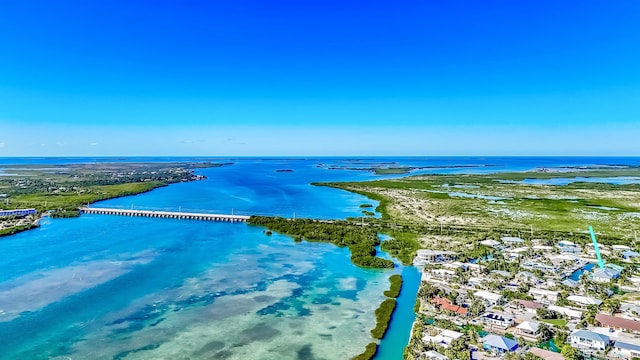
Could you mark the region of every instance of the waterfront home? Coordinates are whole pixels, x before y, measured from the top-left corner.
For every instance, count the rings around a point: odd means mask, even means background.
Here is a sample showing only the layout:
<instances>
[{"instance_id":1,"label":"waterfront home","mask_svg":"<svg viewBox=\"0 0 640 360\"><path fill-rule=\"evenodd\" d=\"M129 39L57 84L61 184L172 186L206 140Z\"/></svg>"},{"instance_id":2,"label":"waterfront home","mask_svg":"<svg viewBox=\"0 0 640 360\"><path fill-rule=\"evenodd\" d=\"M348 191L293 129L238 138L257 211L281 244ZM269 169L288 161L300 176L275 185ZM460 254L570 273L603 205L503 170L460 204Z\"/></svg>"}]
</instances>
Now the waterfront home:
<instances>
[{"instance_id":1,"label":"waterfront home","mask_svg":"<svg viewBox=\"0 0 640 360\"><path fill-rule=\"evenodd\" d=\"M545 272L557 273L558 272L558 268L552 265L549 265L544 263L532 261L528 261L523 263L520 265L522 268L533 270L539 270Z\"/></svg>"},{"instance_id":2,"label":"waterfront home","mask_svg":"<svg viewBox=\"0 0 640 360\"><path fill-rule=\"evenodd\" d=\"M504 316L489 312L484 314L481 319L486 325L490 326L491 330L497 328L497 329L504 330L514 325L514 320L511 318L505 318Z\"/></svg>"},{"instance_id":3,"label":"waterfront home","mask_svg":"<svg viewBox=\"0 0 640 360\"><path fill-rule=\"evenodd\" d=\"M542 284L543 282L541 279L534 274L530 272L526 271L521 271L516 274L515 279L519 282L524 282L529 284L534 285Z\"/></svg>"},{"instance_id":4,"label":"waterfront home","mask_svg":"<svg viewBox=\"0 0 640 360\"><path fill-rule=\"evenodd\" d=\"M518 347L518 343L514 340L509 339L502 336L492 334L486 335L483 340L483 347L485 350L492 351L499 353L514 352Z\"/></svg>"},{"instance_id":5,"label":"waterfront home","mask_svg":"<svg viewBox=\"0 0 640 360\"><path fill-rule=\"evenodd\" d=\"M582 309L586 309L588 306L593 305L600 306L601 302L603 301L592 297L575 295L571 295L567 297L567 300L573 303L578 307Z\"/></svg>"},{"instance_id":6,"label":"waterfront home","mask_svg":"<svg viewBox=\"0 0 640 360\"><path fill-rule=\"evenodd\" d=\"M531 301L525 300L517 299L512 301L512 305L510 306L520 309L522 309L529 313L536 314L538 309L543 307L543 304Z\"/></svg>"},{"instance_id":7,"label":"waterfront home","mask_svg":"<svg viewBox=\"0 0 640 360\"><path fill-rule=\"evenodd\" d=\"M620 274L620 272L614 269L610 268L599 268L599 267L594 269L591 275L592 280L596 282L604 283L618 278Z\"/></svg>"},{"instance_id":8,"label":"waterfront home","mask_svg":"<svg viewBox=\"0 0 640 360\"><path fill-rule=\"evenodd\" d=\"M457 253L450 251L446 251L423 249L421 249L416 251L416 256L414 259L414 265L418 266L428 264L448 262L454 261L457 257Z\"/></svg>"},{"instance_id":9,"label":"waterfront home","mask_svg":"<svg viewBox=\"0 0 640 360\"><path fill-rule=\"evenodd\" d=\"M436 297L432 298L432 302L436 308L445 311L449 311L454 313L457 315L465 315L469 312L466 308L453 304L449 299L445 298Z\"/></svg>"},{"instance_id":10,"label":"waterfront home","mask_svg":"<svg viewBox=\"0 0 640 360\"><path fill-rule=\"evenodd\" d=\"M547 350L534 347L530 348L529 352L543 359L548 360L565 360L564 356L558 353L553 352L548 350Z\"/></svg>"},{"instance_id":11,"label":"waterfront home","mask_svg":"<svg viewBox=\"0 0 640 360\"><path fill-rule=\"evenodd\" d=\"M608 336L587 330L577 330L572 332L570 336L570 342L573 347L580 348L585 348L591 350L605 350L607 346L609 346L611 342Z\"/></svg>"},{"instance_id":12,"label":"waterfront home","mask_svg":"<svg viewBox=\"0 0 640 360\"><path fill-rule=\"evenodd\" d=\"M619 358L630 359L640 358L640 345L618 341L616 341L610 353L612 355Z\"/></svg>"},{"instance_id":13,"label":"waterfront home","mask_svg":"<svg viewBox=\"0 0 640 360\"><path fill-rule=\"evenodd\" d=\"M474 293L474 297L477 298L482 299L487 305L491 306L502 303L503 299L502 295L496 293L480 290L482 291L477 291Z\"/></svg>"},{"instance_id":14,"label":"waterfront home","mask_svg":"<svg viewBox=\"0 0 640 360\"><path fill-rule=\"evenodd\" d=\"M453 341L458 339L465 334L455 331L449 330L442 330L440 333L434 336L425 335L422 339L423 343L426 344L433 343L433 344L445 347L449 347Z\"/></svg>"},{"instance_id":15,"label":"waterfront home","mask_svg":"<svg viewBox=\"0 0 640 360\"><path fill-rule=\"evenodd\" d=\"M566 316L573 319L580 319L582 316L582 312L578 310L571 309L564 307L552 305L551 304L548 308L548 309L556 312Z\"/></svg>"},{"instance_id":16,"label":"waterfront home","mask_svg":"<svg viewBox=\"0 0 640 360\"><path fill-rule=\"evenodd\" d=\"M606 327L612 329L627 331L629 332L640 333L640 321L636 321L619 317L612 316L604 314L597 314L595 318L596 321L599 322L602 327Z\"/></svg>"},{"instance_id":17,"label":"waterfront home","mask_svg":"<svg viewBox=\"0 0 640 360\"><path fill-rule=\"evenodd\" d=\"M536 301L541 302L547 304L554 304L558 301L559 291L554 291L536 288L529 289L529 295L533 296Z\"/></svg>"},{"instance_id":18,"label":"waterfront home","mask_svg":"<svg viewBox=\"0 0 640 360\"><path fill-rule=\"evenodd\" d=\"M520 336L524 338L529 341L537 342L540 335L540 327L538 322L530 321L524 321L516 327L515 335Z\"/></svg>"}]
</instances>

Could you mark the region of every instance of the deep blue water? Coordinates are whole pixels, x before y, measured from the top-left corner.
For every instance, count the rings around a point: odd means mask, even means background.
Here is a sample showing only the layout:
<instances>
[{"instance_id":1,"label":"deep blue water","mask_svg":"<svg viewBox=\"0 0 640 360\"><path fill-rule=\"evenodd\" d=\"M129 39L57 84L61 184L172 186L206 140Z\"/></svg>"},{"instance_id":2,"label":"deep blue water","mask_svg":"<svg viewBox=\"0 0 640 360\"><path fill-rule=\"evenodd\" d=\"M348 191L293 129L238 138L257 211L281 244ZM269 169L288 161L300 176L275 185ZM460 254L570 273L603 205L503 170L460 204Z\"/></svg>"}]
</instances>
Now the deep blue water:
<instances>
[{"instance_id":1,"label":"deep blue water","mask_svg":"<svg viewBox=\"0 0 640 360\"><path fill-rule=\"evenodd\" d=\"M348 250L326 244L294 243L290 238L278 235L267 237L262 229L240 224L90 215L74 219L46 220L41 228L0 239L0 351L0 358L57 359L78 359L215 358L345 359L358 354L371 339L368 332L374 325L373 311L383 299L382 291L388 288L388 277L394 272L402 272L406 280L387 336L381 343L378 359L399 359L408 338L419 274L414 267L401 267L392 271L364 270L350 264ZM0 158L0 164L39 164L82 163L98 161L209 161L234 162L230 166L196 170L208 177L205 181L176 184L139 195L100 202L97 206L274 215L322 218L342 218L361 215L359 204L376 202L344 191L309 185L314 181L358 181L399 175L378 176L360 169L382 162L389 166L446 166L417 170L413 173L443 173L517 171L543 167L612 164L640 165L640 158L577 158L439 157L435 158L288 159L166 158ZM452 165L475 166L462 168L446 168ZM295 170L291 172L276 172L283 169Z\"/></svg>"}]
</instances>

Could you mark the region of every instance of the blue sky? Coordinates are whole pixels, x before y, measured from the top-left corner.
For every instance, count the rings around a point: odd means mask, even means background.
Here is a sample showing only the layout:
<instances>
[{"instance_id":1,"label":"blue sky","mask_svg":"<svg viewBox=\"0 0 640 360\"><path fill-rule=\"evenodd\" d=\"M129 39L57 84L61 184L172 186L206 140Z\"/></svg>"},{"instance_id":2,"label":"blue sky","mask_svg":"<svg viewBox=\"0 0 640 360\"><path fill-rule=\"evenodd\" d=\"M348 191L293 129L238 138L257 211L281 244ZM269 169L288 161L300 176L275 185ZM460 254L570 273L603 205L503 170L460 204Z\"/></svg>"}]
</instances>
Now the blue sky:
<instances>
[{"instance_id":1,"label":"blue sky","mask_svg":"<svg viewBox=\"0 0 640 360\"><path fill-rule=\"evenodd\" d=\"M562 1L344 1L322 0L254 1L0 1L0 156L127 155L632 155L640 155L640 22L640 1Z\"/></svg>"}]
</instances>

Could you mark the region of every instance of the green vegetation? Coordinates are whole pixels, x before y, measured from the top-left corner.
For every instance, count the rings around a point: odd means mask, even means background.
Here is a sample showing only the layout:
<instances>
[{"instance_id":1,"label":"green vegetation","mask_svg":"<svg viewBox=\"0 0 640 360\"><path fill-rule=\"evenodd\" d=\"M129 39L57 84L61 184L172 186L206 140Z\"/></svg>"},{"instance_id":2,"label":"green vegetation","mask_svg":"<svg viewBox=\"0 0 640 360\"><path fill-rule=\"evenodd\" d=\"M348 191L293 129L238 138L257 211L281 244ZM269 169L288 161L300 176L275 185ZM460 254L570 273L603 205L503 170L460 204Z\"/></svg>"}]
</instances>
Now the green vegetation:
<instances>
[{"instance_id":1,"label":"green vegetation","mask_svg":"<svg viewBox=\"0 0 640 360\"><path fill-rule=\"evenodd\" d=\"M14 226L9 228L1 229L0 230L0 237L5 236L12 235L17 233L35 228L38 225L32 224L26 224L28 225Z\"/></svg>"},{"instance_id":2,"label":"green vegetation","mask_svg":"<svg viewBox=\"0 0 640 360\"><path fill-rule=\"evenodd\" d=\"M360 212L363 214L363 215L372 217L375 216L375 213L370 211L364 210Z\"/></svg>"},{"instance_id":3,"label":"green vegetation","mask_svg":"<svg viewBox=\"0 0 640 360\"><path fill-rule=\"evenodd\" d=\"M560 328L566 326L567 322L567 320L563 319L540 319L541 322L549 323L550 324Z\"/></svg>"},{"instance_id":4,"label":"green vegetation","mask_svg":"<svg viewBox=\"0 0 640 360\"><path fill-rule=\"evenodd\" d=\"M392 238L382 242L381 249L382 250L401 260L403 264L407 265L411 264L417 250L421 248L421 246L417 238L417 234L414 232L410 232L394 230L391 228L381 230L392 237Z\"/></svg>"},{"instance_id":5,"label":"green vegetation","mask_svg":"<svg viewBox=\"0 0 640 360\"><path fill-rule=\"evenodd\" d=\"M340 247L348 247L351 252L351 261L357 266L369 268L393 268L394 265L392 261L380 258L375 256L377 252L375 248L380 242L378 235L375 229L371 227L358 225L354 223L346 221L327 221L303 219L287 219L276 217L272 217L252 216L247 222L252 225L267 227L267 229L288 235L298 239L313 242L328 242Z\"/></svg>"},{"instance_id":6,"label":"green vegetation","mask_svg":"<svg viewBox=\"0 0 640 360\"><path fill-rule=\"evenodd\" d=\"M392 314L396 306L396 300L388 298L383 301L379 307L375 312L376 318L377 323L375 328L371 330L371 336L377 339L382 339L387 331L388 325L391 319Z\"/></svg>"},{"instance_id":7,"label":"green vegetation","mask_svg":"<svg viewBox=\"0 0 640 360\"><path fill-rule=\"evenodd\" d=\"M368 360L373 359L377 352L378 344L374 342L370 342L366 347L364 352L352 358L352 360Z\"/></svg>"},{"instance_id":8,"label":"green vegetation","mask_svg":"<svg viewBox=\"0 0 640 360\"><path fill-rule=\"evenodd\" d=\"M373 205L371 204L365 203L367 204L362 204L358 207L363 208L373 208Z\"/></svg>"},{"instance_id":9,"label":"green vegetation","mask_svg":"<svg viewBox=\"0 0 640 360\"><path fill-rule=\"evenodd\" d=\"M540 232L554 233L555 237L573 236L583 239L580 243L588 243L587 225L592 225L598 233L598 240L606 244L628 244L633 238L633 230L640 230L640 184L620 185L590 182L576 182L561 186L526 183L521 181L528 179L549 180L563 178L586 177L640 177L640 167L608 167L585 169L567 169L563 172L548 172L544 171L516 173L423 175L363 182L327 183L315 184L348 190L381 202L376 210L382 214L382 220L393 222L397 226L414 227L418 225L453 229L463 227L474 231L493 230L504 230L517 231L523 234L534 232L533 237L540 238Z\"/></svg>"},{"instance_id":10,"label":"green vegetation","mask_svg":"<svg viewBox=\"0 0 640 360\"><path fill-rule=\"evenodd\" d=\"M394 274L389 278L390 284L390 289L384 292L384 295L390 298L396 298L399 296L401 289L403 281L402 276L398 274Z\"/></svg>"}]
</instances>

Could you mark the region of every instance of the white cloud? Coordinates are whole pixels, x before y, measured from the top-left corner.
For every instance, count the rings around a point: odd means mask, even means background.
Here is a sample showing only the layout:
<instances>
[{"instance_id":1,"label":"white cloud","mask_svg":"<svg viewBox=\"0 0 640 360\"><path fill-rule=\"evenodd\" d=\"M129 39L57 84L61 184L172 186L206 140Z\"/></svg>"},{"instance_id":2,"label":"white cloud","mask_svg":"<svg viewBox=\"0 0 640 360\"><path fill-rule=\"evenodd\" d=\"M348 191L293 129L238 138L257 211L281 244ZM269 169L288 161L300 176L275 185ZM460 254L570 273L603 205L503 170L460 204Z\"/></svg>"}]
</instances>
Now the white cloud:
<instances>
[{"instance_id":1,"label":"white cloud","mask_svg":"<svg viewBox=\"0 0 640 360\"><path fill-rule=\"evenodd\" d=\"M93 142L88 145L93 146L95 146L99 144L97 142Z\"/></svg>"},{"instance_id":2,"label":"white cloud","mask_svg":"<svg viewBox=\"0 0 640 360\"><path fill-rule=\"evenodd\" d=\"M2 148L6 145L5 144L4 142L0 142L0 148Z\"/></svg>"}]
</instances>

